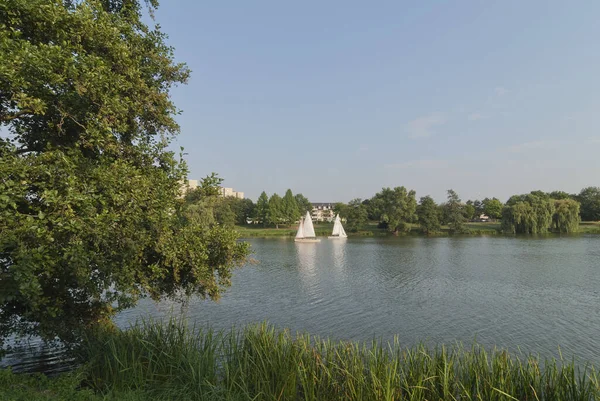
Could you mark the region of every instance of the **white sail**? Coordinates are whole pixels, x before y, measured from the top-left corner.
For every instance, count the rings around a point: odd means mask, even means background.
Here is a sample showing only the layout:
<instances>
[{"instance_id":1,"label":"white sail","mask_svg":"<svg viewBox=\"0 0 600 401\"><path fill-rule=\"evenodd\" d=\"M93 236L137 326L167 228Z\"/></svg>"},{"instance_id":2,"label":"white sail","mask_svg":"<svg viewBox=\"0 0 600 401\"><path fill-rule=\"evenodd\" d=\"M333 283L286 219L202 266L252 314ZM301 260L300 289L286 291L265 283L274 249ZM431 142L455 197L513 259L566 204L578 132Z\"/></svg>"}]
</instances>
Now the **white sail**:
<instances>
[{"instance_id":1,"label":"white sail","mask_svg":"<svg viewBox=\"0 0 600 401\"><path fill-rule=\"evenodd\" d=\"M297 235L296 233L296 238L304 238L304 222L302 218L301 217L300 222L298 228Z\"/></svg>"},{"instance_id":2,"label":"white sail","mask_svg":"<svg viewBox=\"0 0 600 401\"><path fill-rule=\"evenodd\" d=\"M347 235L345 231L341 222L340 220L339 225L339 236L346 239Z\"/></svg>"},{"instance_id":3,"label":"white sail","mask_svg":"<svg viewBox=\"0 0 600 401\"><path fill-rule=\"evenodd\" d=\"M344 238L347 237L347 236L343 227L340 219L338 214L335 219L332 234L333 237L340 237Z\"/></svg>"},{"instance_id":4,"label":"white sail","mask_svg":"<svg viewBox=\"0 0 600 401\"><path fill-rule=\"evenodd\" d=\"M316 237L312 221L312 219L309 212L307 210L306 216L304 220L304 238L312 238Z\"/></svg>"},{"instance_id":5,"label":"white sail","mask_svg":"<svg viewBox=\"0 0 600 401\"><path fill-rule=\"evenodd\" d=\"M332 232L332 236L339 236L340 232L341 223L339 217L339 215L336 215L336 217L334 221L333 231Z\"/></svg>"}]
</instances>

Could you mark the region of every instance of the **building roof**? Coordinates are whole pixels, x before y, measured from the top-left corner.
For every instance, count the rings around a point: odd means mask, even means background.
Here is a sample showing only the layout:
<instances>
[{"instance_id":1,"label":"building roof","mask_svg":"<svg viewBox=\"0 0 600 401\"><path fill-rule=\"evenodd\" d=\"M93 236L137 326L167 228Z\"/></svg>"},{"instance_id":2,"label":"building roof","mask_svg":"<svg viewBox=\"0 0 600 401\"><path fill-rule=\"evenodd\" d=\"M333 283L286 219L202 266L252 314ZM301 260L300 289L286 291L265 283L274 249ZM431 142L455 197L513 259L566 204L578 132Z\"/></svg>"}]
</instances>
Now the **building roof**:
<instances>
[{"instance_id":1,"label":"building roof","mask_svg":"<svg viewBox=\"0 0 600 401\"><path fill-rule=\"evenodd\" d=\"M326 206L329 207L333 207L335 204L335 202L331 202L317 203L312 203L311 201L311 205L314 207L322 207Z\"/></svg>"}]
</instances>

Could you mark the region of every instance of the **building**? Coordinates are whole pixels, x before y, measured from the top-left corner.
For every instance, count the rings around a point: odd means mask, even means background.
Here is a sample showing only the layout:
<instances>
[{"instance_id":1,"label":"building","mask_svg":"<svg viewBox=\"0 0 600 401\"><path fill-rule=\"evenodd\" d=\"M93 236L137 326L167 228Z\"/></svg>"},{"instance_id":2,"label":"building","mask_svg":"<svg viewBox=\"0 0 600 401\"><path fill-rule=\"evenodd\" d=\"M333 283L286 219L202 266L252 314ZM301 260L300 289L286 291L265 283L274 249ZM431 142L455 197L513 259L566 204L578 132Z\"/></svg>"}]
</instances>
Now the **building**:
<instances>
[{"instance_id":1,"label":"building","mask_svg":"<svg viewBox=\"0 0 600 401\"><path fill-rule=\"evenodd\" d=\"M311 203L313 208L311 214L312 220L318 222L323 221L332 222L335 216L333 208L335 203Z\"/></svg>"},{"instance_id":2,"label":"building","mask_svg":"<svg viewBox=\"0 0 600 401\"><path fill-rule=\"evenodd\" d=\"M229 188L221 187L221 195L224 197L234 197L240 199L244 199L244 192L234 191L233 188Z\"/></svg>"},{"instance_id":3,"label":"building","mask_svg":"<svg viewBox=\"0 0 600 401\"><path fill-rule=\"evenodd\" d=\"M244 192L235 191L231 188L220 187L220 194L224 197L235 197L239 199L244 199ZM184 194L188 191L193 190L198 188L200 184L198 180L189 180L182 182L181 189L182 194Z\"/></svg>"}]
</instances>

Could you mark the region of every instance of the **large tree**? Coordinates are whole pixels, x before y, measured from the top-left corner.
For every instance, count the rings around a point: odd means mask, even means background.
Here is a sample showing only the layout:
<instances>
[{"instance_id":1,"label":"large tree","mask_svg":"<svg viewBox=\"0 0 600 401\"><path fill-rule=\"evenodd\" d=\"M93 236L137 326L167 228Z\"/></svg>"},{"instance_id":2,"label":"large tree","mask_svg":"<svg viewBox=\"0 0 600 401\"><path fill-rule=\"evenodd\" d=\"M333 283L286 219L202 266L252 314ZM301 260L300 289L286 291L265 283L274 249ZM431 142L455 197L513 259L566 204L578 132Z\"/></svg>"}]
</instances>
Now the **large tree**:
<instances>
[{"instance_id":1,"label":"large tree","mask_svg":"<svg viewBox=\"0 0 600 401\"><path fill-rule=\"evenodd\" d=\"M415 197L415 191L409 191L404 187L395 187L394 189L388 188L384 188L371 199L371 204L377 217L382 225L386 225L388 229L396 234L400 231L409 231L411 222L416 221L416 209L417 203Z\"/></svg>"},{"instance_id":2,"label":"large tree","mask_svg":"<svg viewBox=\"0 0 600 401\"><path fill-rule=\"evenodd\" d=\"M299 193L295 195L295 197L298 207L301 216L305 215L308 210L308 212L312 211L312 205L308 199L304 196Z\"/></svg>"},{"instance_id":3,"label":"large tree","mask_svg":"<svg viewBox=\"0 0 600 401\"><path fill-rule=\"evenodd\" d=\"M447 221L451 231L456 232L461 232L464 230L465 214L465 205L461 203L461 200L458 194L454 190L450 189L447 192L447 201L444 206L446 210L446 215Z\"/></svg>"},{"instance_id":4,"label":"large tree","mask_svg":"<svg viewBox=\"0 0 600 401\"><path fill-rule=\"evenodd\" d=\"M556 232L563 233L573 233L578 231L580 218L580 203L572 199L560 199L558 200L554 200L554 213L552 219L553 228Z\"/></svg>"},{"instance_id":5,"label":"large tree","mask_svg":"<svg viewBox=\"0 0 600 401\"><path fill-rule=\"evenodd\" d=\"M359 228L367 222L368 215L367 212L367 207L363 203L361 199L357 198L350 201L347 205L343 204L342 203L343 207L340 207L340 216L346 220L346 227L348 231L355 232L359 230Z\"/></svg>"},{"instance_id":6,"label":"large tree","mask_svg":"<svg viewBox=\"0 0 600 401\"><path fill-rule=\"evenodd\" d=\"M502 212L503 204L499 199L495 198L485 198L482 203L483 203L483 212L488 216L493 219L500 219L502 216Z\"/></svg>"},{"instance_id":7,"label":"large tree","mask_svg":"<svg viewBox=\"0 0 600 401\"><path fill-rule=\"evenodd\" d=\"M583 189L582 189L580 193L576 196L576 200L580 202L581 206L580 212L581 214L581 219L584 221L600 221L600 187L588 187Z\"/></svg>"},{"instance_id":8,"label":"large tree","mask_svg":"<svg viewBox=\"0 0 600 401\"><path fill-rule=\"evenodd\" d=\"M256 203L255 213L257 220L263 224L263 226L267 224L268 220L269 210L269 200L268 196L264 190L260 195Z\"/></svg>"},{"instance_id":9,"label":"large tree","mask_svg":"<svg viewBox=\"0 0 600 401\"><path fill-rule=\"evenodd\" d=\"M300 213L297 202L291 190L292 189L288 189L285 194L282 200L282 213L284 221L288 224L292 224L300 218Z\"/></svg>"},{"instance_id":10,"label":"large tree","mask_svg":"<svg viewBox=\"0 0 600 401\"><path fill-rule=\"evenodd\" d=\"M424 233L428 235L437 231L439 231L440 227L439 214L439 209L434 200L429 195L424 197L420 198L420 202L417 208L417 214L419 223Z\"/></svg>"},{"instance_id":11,"label":"large tree","mask_svg":"<svg viewBox=\"0 0 600 401\"><path fill-rule=\"evenodd\" d=\"M269 198L268 207L267 220L269 223L274 224L277 228L282 222L285 218L283 206L283 199L279 195L275 193Z\"/></svg>"},{"instance_id":12,"label":"large tree","mask_svg":"<svg viewBox=\"0 0 600 401\"><path fill-rule=\"evenodd\" d=\"M515 195L510 198L503 209L502 216L502 227L503 231L512 233L533 234L547 233L551 226L554 213L554 201L545 193L541 191L532 191L531 193L522 195Z\"/></svg>"},{"instance_id":13,"label":"large tree","mask_svg":"<svg viewBox=\"0 0 600 401\"><path fill-rule=\"evenodd\" d=\"M169 97L170 88L187 80L190 70L176 62L161 30L144 25L141 6L137 0L92 1L32 0L7 0L0 3L0 125L4 133L0 139L0 341L10 335L36 334L46 339L77 340L86 328L110 323L110 318L119 311L134 305L140 297L185 299L192 294L218 299L221 288L229 284L232 268L245 260L248 245L238 242L235 232L213 224L200 224L181 195L180 187L187 170L167 147L179 129L173 117L178 111ZM157 5L150 0L149 8Z\"/></svg>"}]
</instances>

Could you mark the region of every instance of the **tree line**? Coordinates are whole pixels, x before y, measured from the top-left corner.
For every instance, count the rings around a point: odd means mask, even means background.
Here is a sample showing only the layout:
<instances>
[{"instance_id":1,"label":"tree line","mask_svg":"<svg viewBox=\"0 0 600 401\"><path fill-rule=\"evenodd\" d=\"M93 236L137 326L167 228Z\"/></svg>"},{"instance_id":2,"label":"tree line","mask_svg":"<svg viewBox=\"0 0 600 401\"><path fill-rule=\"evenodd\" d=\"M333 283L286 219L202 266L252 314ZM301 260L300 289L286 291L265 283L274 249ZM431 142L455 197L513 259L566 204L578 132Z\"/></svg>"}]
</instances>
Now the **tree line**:
<instances>
[{"instance_id":1,"label":"tree line","mask_svg":"<svg viewBox=\"0 0 600 401\"><path fill-rule=\"evenodd\" d=\"M377 222L379 228L388 230L396 234L409 231L416 223L424 234L432 234L439 231L442 226L448 226L451 232L460 233L465 231L465 222L476 220L483 214L493 221L501 221L501 231L508 233L545 233L551 231L562 233L576 232L580 221L600 221L600 187L586 187L577 194L571 194L561 191L548 192L536 191L526 194L511 196L505 204L495 197L463 202L458 194L453 189L447 190L447 201L437 204L431 196L423 196L417 201L416 192L402 187L384 188L369 199L354 199L347 203L336 203L333 210L344 219L347 231L356 232L369 221ZM289 188L283 197L274 192L270 197L263 190L255 204L251 199L240 199L233 197L216 197L211 205L214 221L226 227L255 223L278 228L282 225L291 225L313 207L308 199L301 194L294 194ZM187 202L195 203L201 198L202 188L188 192L186 196ZM202 182L215 178L207 177Z\"/></svg>"},{"instance_id":2,"label":"tree line","mask_svg":"<svg viewBox=\"0 0 600 401\"><path fill-rule=\"evenodd\" d=\"M417 203L416 192L402 187L384 188L369 199L354 199L347 203L336 203L335 210L345 220L348 231L356 231L368 221L377 221L379 228L386 229L396 234L409 231L414 224L418 224L421 230L426 234L431 234L440 230L442 225L447 225L451 232L459 233L465 231L465 223L484 215L493 220L501 220L501 231L508 233L545 233L550 232L569 233L578 231L579 221L600 221L600 187L586 187L577 194L571 194L561 191L546 193L542 191L533 191L527 194L513 196L504 204L497 198L486 198L482 200L468 200L464 203L453 189L447 190L447 200L439 205L429 196L423 196Z\"/></svg>"},{"instance_id":3,"label":"tree line","mask_svg":"<svg viewBox=\"0 0 600 401\"><path fill-rule=\"evenodd\" d=\"M312 205L306 197L299 193L294 195L289 188L282 197L275 192L269 197L266 192L262 192L256 203L247 198L241 199L234 197L222 197L217 195L207 194L206 188L218 187L223 180L214 174L201 180L198 188L186 192L185 201L195 209L201 211L205 216L202 221L209 222L215 222L223 226L232 228L236 225L244 225L250 223L259 223L264 226L271 225L277 228L281 225L289 225L295 223L308 211L312 211Z\"/></svg>"}]
</instances>

